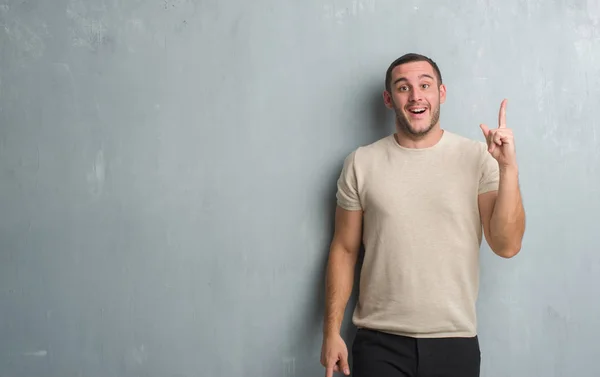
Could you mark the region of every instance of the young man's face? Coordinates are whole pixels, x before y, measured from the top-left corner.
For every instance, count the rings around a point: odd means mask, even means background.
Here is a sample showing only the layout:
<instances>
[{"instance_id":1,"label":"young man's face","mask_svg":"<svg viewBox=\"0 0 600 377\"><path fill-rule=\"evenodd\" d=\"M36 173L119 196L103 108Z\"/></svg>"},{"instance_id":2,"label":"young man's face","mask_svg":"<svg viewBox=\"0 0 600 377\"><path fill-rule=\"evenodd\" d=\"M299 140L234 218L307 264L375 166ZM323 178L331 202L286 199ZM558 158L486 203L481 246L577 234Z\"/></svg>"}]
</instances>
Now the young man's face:
<instances>
[{"instance_id":1,"label":"young man's face","mask_svg":"<svg viewBox=\"0 0 600 377\"><path fill-rule=\"evenodd\" d=\"M444 85L439 85L434 69L428 62L420 61L399 65L392 70L390 86L390 92L384 92L384 100L387 107L396 111L397 124L401 131L409 135L422 136L426 134L439 122L440 106L445 100L446 90Z\"/></svg>"}]
</instances>

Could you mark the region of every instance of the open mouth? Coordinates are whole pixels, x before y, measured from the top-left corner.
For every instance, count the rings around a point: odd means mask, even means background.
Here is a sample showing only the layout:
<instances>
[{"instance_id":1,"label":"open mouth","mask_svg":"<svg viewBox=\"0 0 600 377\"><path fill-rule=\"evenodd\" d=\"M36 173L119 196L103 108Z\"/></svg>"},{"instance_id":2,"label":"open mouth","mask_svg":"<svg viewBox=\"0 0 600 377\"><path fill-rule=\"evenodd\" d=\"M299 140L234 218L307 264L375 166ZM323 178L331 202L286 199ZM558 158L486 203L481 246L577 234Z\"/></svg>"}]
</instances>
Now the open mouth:
<instances>
[{"instance_id":1,"label":"open mouth","mask_svg":"<svg viewBox=\"0 0 600 377\"><path fill-rule=\"evenodd\" d=\"M428 109L425 107L412 107L414 108L409 108L408 111L413 114L418 115L425 113L425 111Z\"/></svg>"}]
</instances>

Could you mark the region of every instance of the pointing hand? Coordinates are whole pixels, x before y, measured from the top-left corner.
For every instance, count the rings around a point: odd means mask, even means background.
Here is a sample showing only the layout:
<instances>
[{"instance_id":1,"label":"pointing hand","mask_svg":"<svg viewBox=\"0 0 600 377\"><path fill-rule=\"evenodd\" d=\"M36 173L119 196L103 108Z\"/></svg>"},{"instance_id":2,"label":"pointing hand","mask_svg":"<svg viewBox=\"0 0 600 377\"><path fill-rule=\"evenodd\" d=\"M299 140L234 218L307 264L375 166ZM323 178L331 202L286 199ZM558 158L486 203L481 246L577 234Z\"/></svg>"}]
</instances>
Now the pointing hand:
<instances>
[{"instance_id":1,"label":"pointing hand","mask_svg":"<svg viewBox=\"0 0 600 377\"><path fill-rule=\"evenodd\" d=\"M490 129L487 125L483 124L480 125L487 142L488 147L488 151L498 162L501 167L505 167L516 166L516 155L513 134L512 130L506 127L506 105L507 101L505 98L501 103L499 115L499 123L498 128Z\"/></svg>"}]
</instances>

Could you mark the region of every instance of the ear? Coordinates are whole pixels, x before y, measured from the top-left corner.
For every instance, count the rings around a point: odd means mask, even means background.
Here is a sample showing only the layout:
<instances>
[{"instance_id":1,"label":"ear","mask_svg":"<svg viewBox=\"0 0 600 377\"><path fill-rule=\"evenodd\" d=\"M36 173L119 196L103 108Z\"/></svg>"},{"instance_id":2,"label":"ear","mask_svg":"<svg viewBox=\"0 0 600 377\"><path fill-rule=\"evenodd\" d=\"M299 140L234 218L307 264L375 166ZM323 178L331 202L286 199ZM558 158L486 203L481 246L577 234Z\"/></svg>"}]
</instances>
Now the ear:
<instances>
[{"instance_id":1,"label":"ear","mask_svg":"<svg viewBox=\"0 0 600 377\"><path fill-rule=\"evenodd\" d=\"M443 84L441 84L439 89L440 91L440 104L445 102L446 98L446 86Z\"/></svg>"},{"instance_id":2,"label":"ear","mask_svg":"<svg viewBox=\"0 0 600 377\"><path fill-rule=\"evenodd\" d=\"M386 90L384 90L383 94L383 98L385 106L389 109L393 109L393 101L390 93Z\"/></svg>"}]
</instances>

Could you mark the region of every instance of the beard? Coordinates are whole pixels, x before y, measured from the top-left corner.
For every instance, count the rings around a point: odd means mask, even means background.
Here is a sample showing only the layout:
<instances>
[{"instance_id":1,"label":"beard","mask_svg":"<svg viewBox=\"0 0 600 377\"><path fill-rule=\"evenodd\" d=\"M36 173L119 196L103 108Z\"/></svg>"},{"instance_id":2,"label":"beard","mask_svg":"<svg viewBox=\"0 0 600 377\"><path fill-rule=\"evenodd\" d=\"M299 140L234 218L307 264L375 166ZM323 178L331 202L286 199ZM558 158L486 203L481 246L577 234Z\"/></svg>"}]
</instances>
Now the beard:
<instances>
[{"instance_id":1,"label":"beard","mask_svg":"<svg viewBox=\"0 0 600 377\"><path fill-rule=\"evenodd\" d=\"M410 135L417 138L422 137L428 134L434 126L438 123L440 116L440 105L433 109L428 106L431 114L431 120L429 125L427 128L420 130L413 128L409 120L406 116L403 111L394 104L394 109L396 120L397 125L400 131L407 135Z\"/></svg>"}]
</instances>

